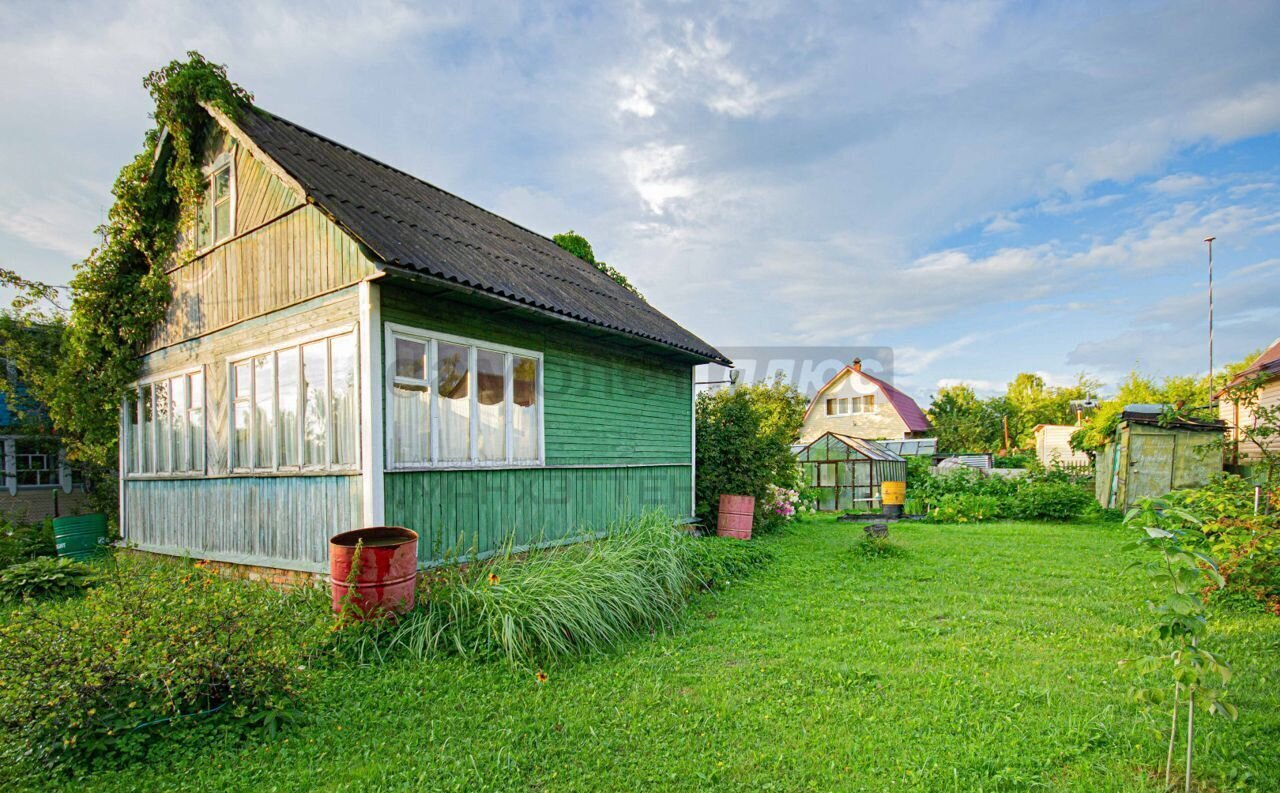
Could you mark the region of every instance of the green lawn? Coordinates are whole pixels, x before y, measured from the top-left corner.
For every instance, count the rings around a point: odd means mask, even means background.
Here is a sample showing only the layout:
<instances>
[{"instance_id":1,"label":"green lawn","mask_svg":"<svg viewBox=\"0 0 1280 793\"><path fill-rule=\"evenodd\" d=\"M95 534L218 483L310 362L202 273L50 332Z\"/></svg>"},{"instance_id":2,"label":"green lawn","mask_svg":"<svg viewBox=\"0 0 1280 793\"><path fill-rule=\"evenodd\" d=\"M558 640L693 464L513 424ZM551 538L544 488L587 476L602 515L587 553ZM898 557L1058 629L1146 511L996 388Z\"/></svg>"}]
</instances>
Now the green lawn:
<instances>
[{"instance_id":1,"label":"green lawn","mask_svg":"<svg viewBox=\"0 0 1280 793\"><path fill-rule=\"evenodd\" d=\"M1009 524L893 527L899 556L867 558L856 551L862 528L821 518L800 522L784 536L765 539L779 554L770 568L693 602L683 623L672 634L635 640L621 652L550 668L546 684L498 664L404 663L319 680L306 709L311 723L273 739L228 745L206 730L188 732L145 766L95 776L76 790L849 790L992 791L996 790L1157 791L1148 772L1163 760L1163 749L1140 710L1125 697L1129 681L1117 673L1116 660L1139 652L1144 614L1142 584L1122 571L1129 558L1117 552L1127 530L1118 526ZM1203 722L1197 767L1214 789L1280 790L1280 620L1262 615L1220 615L1218 647L1237 669L1233 698L1242 713L1237 724Z\"/></svg>"}]
</instances>

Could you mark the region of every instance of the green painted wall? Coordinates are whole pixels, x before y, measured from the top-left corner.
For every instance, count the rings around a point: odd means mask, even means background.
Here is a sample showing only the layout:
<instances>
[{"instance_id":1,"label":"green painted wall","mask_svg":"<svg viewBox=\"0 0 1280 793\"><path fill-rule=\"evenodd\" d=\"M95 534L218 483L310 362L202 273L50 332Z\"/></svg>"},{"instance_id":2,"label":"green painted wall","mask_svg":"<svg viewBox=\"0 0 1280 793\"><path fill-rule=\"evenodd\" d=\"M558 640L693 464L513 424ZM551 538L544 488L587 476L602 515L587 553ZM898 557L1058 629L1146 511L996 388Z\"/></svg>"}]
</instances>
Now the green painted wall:
<instances>
[{"instance_id":1,"label":"green painted wall","mask_svg":"<svg viewBox=\"0 0 1280 793\"><path fill-rule=\"evenodd\" d=\"M543 352L546 468L386 472L385 485L385 520L419 531L422 560L431 561L458 554L485 553L509 541L518 546L601 530L625 516L657 507L674 515L691 515L691 419L692 361L678 361L629 348L605 338L589 336L564 322L542 322L418 292L392 281L381 288L383 321Z\"/></svg>"},{"instance_id":2,"label":"green painted wall","mask_svg":"<svg viewBox=\"0 0 1280 793\"><path fill-rule=\"evenodd\" d=\"M509 542L514 546L525 546L606 529L623 517L658 508L672 515L687 515L690 511L690 469L685 465L594 468L530 468L520 469L387 472L385 480L385 513L388 523L407 526L420 533L419 555L426 563L491 551Z\"/></svg>"}]
</instances>

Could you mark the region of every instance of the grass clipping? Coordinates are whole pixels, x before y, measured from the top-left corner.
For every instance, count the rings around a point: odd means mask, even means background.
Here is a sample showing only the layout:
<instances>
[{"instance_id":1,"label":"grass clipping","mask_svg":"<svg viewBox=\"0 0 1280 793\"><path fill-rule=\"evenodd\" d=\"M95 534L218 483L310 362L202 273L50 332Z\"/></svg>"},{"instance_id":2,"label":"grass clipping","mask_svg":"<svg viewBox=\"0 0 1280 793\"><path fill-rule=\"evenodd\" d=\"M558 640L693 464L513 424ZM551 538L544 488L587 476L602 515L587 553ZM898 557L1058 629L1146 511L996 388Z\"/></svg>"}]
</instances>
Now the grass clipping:
<instances>
[{"instance_id":1,"label":"grass clipping","mask_svg":"<svg viewBox=\"0 0 1280 793\"><path fill-rule=\"evenodd\" d=\"M378 635L349 633L344 639L360 661L382 660L389 654L403 652L420 659L440 652L471 658L502 658L516 666L532 666L558 658L601 652L638 633L666 628L674 624L690 591L712 584L706 572L723 541L693 538L673 528L670 518L655 512L615 527L599 540L518 554L508 551L484 563L442 571L423 594L419 607L396 623L374 628ZM739 559L740 550L725 548L725 552L735 551L731 568L736 575L750 566ZM751 558L761 564L768 556L757 552Z\"/></svg>"}]
</instances>

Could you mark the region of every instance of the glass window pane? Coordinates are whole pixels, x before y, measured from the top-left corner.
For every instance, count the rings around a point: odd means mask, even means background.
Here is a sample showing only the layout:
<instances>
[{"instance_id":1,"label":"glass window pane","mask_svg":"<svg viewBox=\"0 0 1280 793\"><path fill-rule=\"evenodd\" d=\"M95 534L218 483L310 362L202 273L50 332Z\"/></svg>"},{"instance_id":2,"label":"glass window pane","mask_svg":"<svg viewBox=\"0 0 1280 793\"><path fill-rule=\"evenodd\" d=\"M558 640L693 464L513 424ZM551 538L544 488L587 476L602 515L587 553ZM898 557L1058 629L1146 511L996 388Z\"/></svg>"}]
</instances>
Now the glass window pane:
<instances>
[{"instance_id":1,"label":"glass window pane","mask_svg":"<svg viewBox=\"0 0 1280 793\"><path fill-rule=\"evenodd\" d=\"M356 445L357 427L355 368L355 348L353 335L345 335L330 339L333 428L333 462L340 465L352 465L356 463L357 455Z\"/></svg>"},{"instance_id":2,"label":"glass window pane","mask_svg":"<svg viewBox=\"0 0 1280 793\"><path fill-rule=\"evenodd\" d=\"M253 468L270 468L274 466L275 428L273 409L273 355L263 355L254 359L254 431L255 435Z\"/></svg>"},{"instance_id":3,"label":"glass window pane","mask_svg":"<svg viewBox=\"0 0 1280 793\"><path fill-rule=\"evenodd\" d=\"M152 441L154 426L151 385L144 385L141 390L142 421L139 436L141 448L139 471L148 473L153 471L153 450Z\"/></svg>"},{"instance_id":4,"label":"glass window pane","mask_svg":"<svg viewBox=\"0 0 1280 793\"><path fill-rule=\"evenodd\" d=\"M836 400L830 398L826 400L826 415L835 415L836 411Z\"/></svg>"},{"instance_id":5,"label":"glass window pane","mask_svg":"<svg viewBox=\"0 0 1280 793\"><path fill-rule=\"evenodd\" d=\"M186 420L187 410L186 387L186 376L172 378L169 382L170 393L172 408L172 430L170 452L171 468L175 471L187 471L190 467L188 444L187 440L188 434Z\"/></svg>"},{"instance_id":6,"label":"glass window pane","mask_svg":"<svg viewBox=\"0 0 1280 793\"><path fill-rule=\"evenodd\" d=\"M429 387L413 384L394 384L393 389L393 462L400 464L426 463L430 461L430 419L429 415L430 395Z\"/></svg>"},{"instance_id":7,"label":"glass window pane","mask_svg":"<svg viewBox=\"0 0 1280 793\"><path fill-rule=\"evenodd\" d=\"M405 339L395 338L396 366L396 377L413 379L421 381L426 380L426 343Z\"/></svg>"},{"instance_id":8,"label":"glass window pane","mask_svg":"<svg viewBox=\"0 0 1280 793\"><path fill-rule=\"evenodd\" d=\"M138 456L140 445L138 417L138 401L136 391L126 392L122 409L127 442L124 452L124 460L125 471L129 473L135 473L139 471Z\"/></svg>"},{"instance_id":9,"label":"glass window pane","mask_svg":"<svg viewBox=\"0 0 1280 793\"><path fill-rule=\"evenodd\" d=\"M214 205L213 214L213 242L220 242L228 238L231 233L230 201L223 201Z\"/></svg>"},{"instance_id":10,"label":"glass window pane","mask_svg":"<svg viewBox=\"0 0 1280 793\"><path fill-rule=\"evenodd\" d=\"M169 451L171 442L170 411L167 381L158 381L152 385L155 402L155 425L156 429L155 460L155 472L167 472L171 470Z\"/></svg>"},{"instance_id":11,"label":"glass window pane","mask_svg":"<svg viewBox=\"0 0 1280 793\"><path fill-rule=\"evenodd\" d=\"M250 363L247 361L235 364L234 371L234 394L236 399L247 399L251 397Z\"/></svg>"},{"instance_id":12,"label":"glass window pane","mask_svg":"<svg viewBox=\"0 0 1280 793\"><path fill-rule=\"evenodd\" d=\"M284 466L296 466L300 464L298 409L299 387L299 350L295 347L277 352L277 403L280 446L280 464Z\"/></svg>"},{"instance_id":13,"label":"glass window pane","mask_svg":"<svg viewBox=\"0 0 1280 793\"><path fill-rule=\"evenodd\" d=\"M327 465L326 445L328 414L327 398L328 380L326 342L322 341L302 346L304 391L303 439L304 465Z\"/></svg>"},{"instance_id":14,"label":"glass window pane","mask_svg":"<svg viewBox=\"0 0 1280 793\"><path fill-rule=\"evenodd\" d=\"M251 369L248 362L243 362L233 366L233 392L235 396L233 412L234 436L234 467L239 468L248 468L252 464L250 444L250 425L251 413L250 409L251 387Z\"/></svg>"},{"instance_id":15,"label":"glass window pane","mask_svg":"<svg viewBox=\"0 0 1280 793\"><path fill-rule=\"evenodd\" d=\"M519 461L537 461L539 451L537 417L537 360L532 358L513 356L512 376L513 381L512 432L512 459Z\"/></svg>"},{"instance_id":16,"label":"glass window pane","mask_svg":"<svg viewBox=\"0 0 1280 793\"><path fill-rule=\"evenodd\" d=\"M197 372L188 376L188 401L190 406L187 423L189 435L191 470L199 472L203 472L205 468L205 439L203 414L204 398L204 380L203 373Z\"/></svg>"},{"instance_id":17,"label":"glass window pane","mask_svg":"<svg viewBox=\"0 0 1280 793\"><path fill-rule=\"evenodd\" d=\"M506 450L505 403L506 397L505 376L506 354L479 348L476 353L477 408L477 458L484 461L506 461Z\"/></svg>"},{"instance_id":18,"label":"glass window pane","mask_svg":"<svg viewBox=\"0 0 1280 793\"><path fill-rule=\"evenodd\" d=\"M461 345L440 342L437 346L437 378L439 398L439 452L441 461L452 462L470 460L470 452L469 347Z\"/></svg>"},{"instance_id":19,"label":"glass window pane","mask_svg":"<svg viewBox=\"0 0 1280 793\"><path fill-rule=\"evenodd\" d=\"M215 201L230 197L230 167L226 166L215 173L213 177L213 197Z\"/></svg>"},{"instance_id":20,"label":"glass window pane","mask_svg":"<svg viewBox=\"0 0 1280 793\"><path fill-rule=\"evenodd\" d=\"M203 373L197 372L188 376L188 392L189 406L194 409L202 408L204 405L204 382Z\"/></svg>"}]
</instances>

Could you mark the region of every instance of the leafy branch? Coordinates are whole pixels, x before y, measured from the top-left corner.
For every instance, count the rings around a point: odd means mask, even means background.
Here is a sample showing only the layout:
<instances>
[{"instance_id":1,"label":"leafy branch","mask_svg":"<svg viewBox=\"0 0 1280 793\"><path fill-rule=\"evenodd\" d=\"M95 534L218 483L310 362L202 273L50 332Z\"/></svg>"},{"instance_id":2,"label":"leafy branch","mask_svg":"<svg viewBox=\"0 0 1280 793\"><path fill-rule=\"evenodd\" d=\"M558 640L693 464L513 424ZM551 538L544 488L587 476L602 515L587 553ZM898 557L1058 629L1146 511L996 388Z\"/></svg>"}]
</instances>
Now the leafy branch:
<instances>
[{"instance_id":1,"label":"leafy branch","mask_svg":"<svg viewBox=\"0 0 1280 793\"><path fill-rule=\"evenodd\" d=\"M1206 608L1200 592L1207 584L1217 589L1225 585L1215 560L1195 547L1202 539L1199 518L1162 500L1144 499L1126 514L1125 525L1139 529L1143 534L1125 548L1153 552L1155 557L1135 562L1129 567L1141 569L1160 596L1146 602L1156 621L1152 632L1162 652L1119 662L1145 676L1165 672L1168 676L1163 687L1134 689L1137 702L1155 705L1162 704L1170 682L1173 689L1171 724L1165 767L1166 788L1172 785L1172 772L1180 710L1184 702L1186 706L1185 792L1191 790L1194 715L1197 708L1235 720L1238 710L1224 698L1232 675L1229 664L1202 644L1208 633Z\"/></svg>"}]
</instances>

